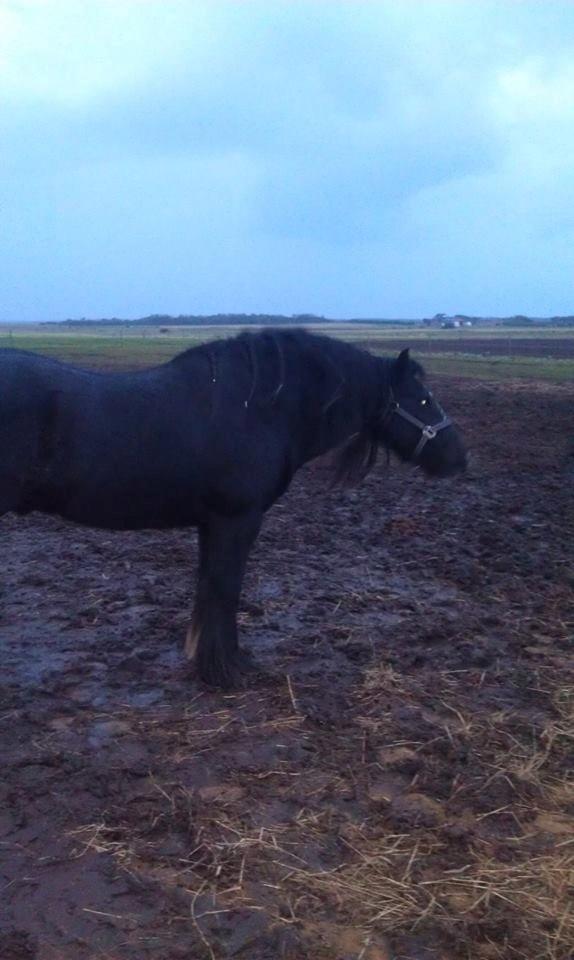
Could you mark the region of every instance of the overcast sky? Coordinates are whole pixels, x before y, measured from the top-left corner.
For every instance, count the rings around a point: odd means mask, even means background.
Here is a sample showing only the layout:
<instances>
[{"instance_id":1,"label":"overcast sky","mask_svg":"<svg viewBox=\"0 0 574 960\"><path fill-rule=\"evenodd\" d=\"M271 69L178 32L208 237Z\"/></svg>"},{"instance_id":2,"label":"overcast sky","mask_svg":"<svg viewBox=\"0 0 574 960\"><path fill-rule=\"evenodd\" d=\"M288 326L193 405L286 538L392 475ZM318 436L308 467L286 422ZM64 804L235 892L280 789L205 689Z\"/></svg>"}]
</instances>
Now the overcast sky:
<instances>
[{"instance_id":1,"label":"overcast sky","mask_svg":"<svg viewBox=\"0 0 574 960\"><path fill-rule=\"evenodd\" d=\"M61 318L223 312L317 313L335 317L418 317L441 311L493 315L574 313L574 2L555 0L449 0L0 0L0 319L12 321Z\"/></svg>"}]
</instances>

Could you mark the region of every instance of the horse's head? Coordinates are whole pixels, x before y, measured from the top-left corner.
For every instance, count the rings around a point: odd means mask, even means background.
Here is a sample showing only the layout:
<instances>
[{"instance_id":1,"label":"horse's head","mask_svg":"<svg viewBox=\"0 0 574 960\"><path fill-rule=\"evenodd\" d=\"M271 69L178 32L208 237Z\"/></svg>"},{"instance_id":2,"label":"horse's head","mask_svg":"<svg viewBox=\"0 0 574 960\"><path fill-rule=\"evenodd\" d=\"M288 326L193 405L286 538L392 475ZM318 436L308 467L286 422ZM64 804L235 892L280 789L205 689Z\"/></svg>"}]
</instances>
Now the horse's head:
<instances>
[{"instance_id":1,"label":"horse's head","mask_svg":"<svg viewBox=\"0 0 574 960\"><path fill-rule=\"evenodd\" d=\"M458 431L424 383L423 369L411 359L407 348L390 364L390 389L386 406L383 411L380 422L380 440L403 460L419 465L427 474L439 477L454 475L466 468L466 451Z\"/></svg>"}]
</instances>

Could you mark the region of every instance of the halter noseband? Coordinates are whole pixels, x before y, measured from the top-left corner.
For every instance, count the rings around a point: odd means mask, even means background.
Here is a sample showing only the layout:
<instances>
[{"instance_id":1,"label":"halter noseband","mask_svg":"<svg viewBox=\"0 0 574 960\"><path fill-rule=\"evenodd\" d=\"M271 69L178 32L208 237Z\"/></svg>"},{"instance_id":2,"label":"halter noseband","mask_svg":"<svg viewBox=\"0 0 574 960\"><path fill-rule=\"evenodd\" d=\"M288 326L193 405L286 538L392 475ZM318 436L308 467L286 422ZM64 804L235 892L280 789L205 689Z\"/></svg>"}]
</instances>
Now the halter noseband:
<instances>
[{"instance_id":1,"label":"halter noseband","mask_svg":"<svg viewBox=\"0 0 574 960\"><path fill-rule=\"evenodd\" d=\"M452 424L452 420L445 414L440 405L435 402L440 412L443 416L441 421L435 425L426 424L402 408L394 396L392 388L390 388L390 398L386 408L381 418L381 422L383 425L395 414L400 416L421 431L421 437L410 458L414 462L420 455L427 442L435 438L440 431Z\"/></svg>"}]
</instances>

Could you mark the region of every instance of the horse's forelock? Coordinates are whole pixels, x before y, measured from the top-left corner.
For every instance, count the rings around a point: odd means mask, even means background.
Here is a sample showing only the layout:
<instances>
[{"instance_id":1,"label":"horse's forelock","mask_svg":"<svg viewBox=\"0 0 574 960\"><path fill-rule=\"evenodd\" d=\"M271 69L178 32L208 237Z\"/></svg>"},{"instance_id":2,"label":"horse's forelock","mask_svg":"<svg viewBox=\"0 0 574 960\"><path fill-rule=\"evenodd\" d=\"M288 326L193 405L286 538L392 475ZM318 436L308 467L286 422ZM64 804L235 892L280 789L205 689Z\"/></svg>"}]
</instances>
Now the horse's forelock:
<instances>
[{"instance_id":1,"label":"horse's forelock","mask_svg":"<svg viewBox=\"0 0 574 960\"><path fill-rule=\"evenodd\" d=\"M390 360L389 373L392 382L397 383L402 382L410 376L422 381L426 378L426 374L422 365L417 361L409 357L405 364L401 362L401 358Z\"/></svg>"}]
</instances>

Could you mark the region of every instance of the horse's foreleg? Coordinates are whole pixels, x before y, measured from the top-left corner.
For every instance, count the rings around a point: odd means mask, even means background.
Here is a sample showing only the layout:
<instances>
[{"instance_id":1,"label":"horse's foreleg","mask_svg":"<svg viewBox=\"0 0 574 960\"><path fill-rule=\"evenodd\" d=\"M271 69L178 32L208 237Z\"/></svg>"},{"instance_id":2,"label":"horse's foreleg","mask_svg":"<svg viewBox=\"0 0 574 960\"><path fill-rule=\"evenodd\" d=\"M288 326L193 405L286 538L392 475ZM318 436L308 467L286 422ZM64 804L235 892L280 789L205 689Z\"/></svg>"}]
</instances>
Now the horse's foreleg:
<instances>
[{"instance_id":1,"label":"horse's foreleg","mask_svg":"<svg viewBox=\"0 0 574 960\"><path fill-rule=\"evenodd\" d=\"M205 541L200 547L201 558L198 595L192 631L192 641L196 646L196 660L199 677L210 684L226 687L232 686L240 666L240 653L238 645L236 616L247 558L261 526L262 518L261 513L252 513L234 518L213 518L207 525L204 533Z\"/></svg>"}]
</instances>

